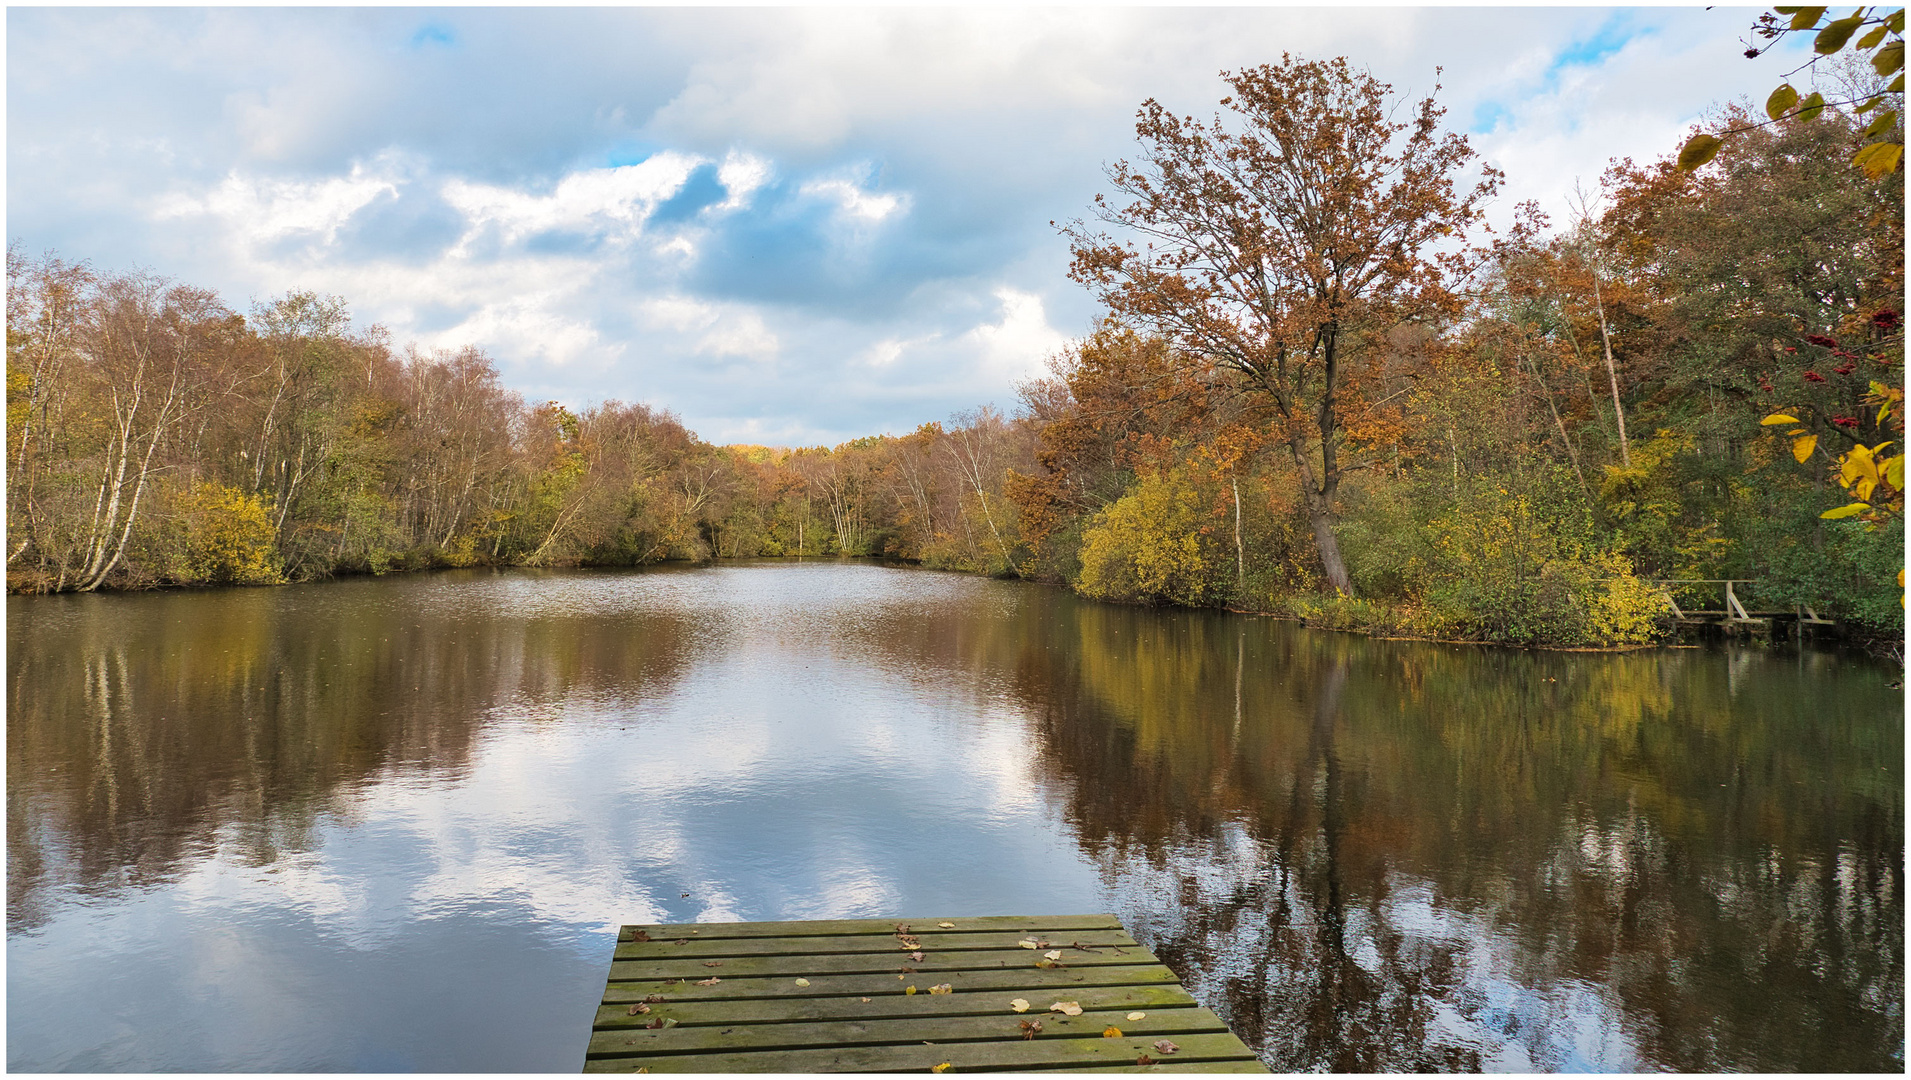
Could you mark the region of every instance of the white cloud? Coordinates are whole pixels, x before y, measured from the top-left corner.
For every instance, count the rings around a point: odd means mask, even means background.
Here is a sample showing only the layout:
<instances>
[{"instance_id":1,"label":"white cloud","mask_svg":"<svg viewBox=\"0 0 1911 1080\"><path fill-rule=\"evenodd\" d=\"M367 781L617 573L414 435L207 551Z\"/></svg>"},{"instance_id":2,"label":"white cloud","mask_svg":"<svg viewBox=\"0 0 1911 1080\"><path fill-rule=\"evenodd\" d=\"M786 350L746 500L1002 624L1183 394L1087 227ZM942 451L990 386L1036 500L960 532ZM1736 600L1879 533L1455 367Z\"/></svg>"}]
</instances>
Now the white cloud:
<instances>
[{"instance_id":1,"label":"white cloud","mask_svg":"<svg viewBox=\"0 0 1911 1080\"><path fill-rule=\"evenodd\" d=\"M212 217L245 242L255 244L299 233L313 233L329 244L348 219L382 195L398 195L400 181L384 170L370 168L355 162L346 176L315 180L275 180L229 173L217 187L199 197L175 194L155 200L153 215L159 220Z\"/></svg>"},{"instance_id":2,"label":"white cloud","mask_svg":"<svg viewBox=\"0 0 1911 1080\"><path fill-rule=\"evenodd\" d=\"M486 225L497 224L511 242L531 234L553 230L570 230L608 233L615 236L634 236L656 205L679 190L702 158L665 151L634 165L577 171L564 176L549 195L541 196L508 187L472 183L454 177L440 188L444 200L463 214L473 227L467 238Z\"/></svg>"},{"instance_id":3,"label":"white cloud","mask_svg":"<svg viewBox=\"0 0 1911 1080\"><path fill-rule=\"evenodd\" d=\"M996 382L1011 385L1041 372L1045 358L1064 348L1067 338L1048 324L1041 296L1002 285L993 292L1001 306L1001 319L997 323L978 326L965 335L979 348L982 364Z\"/></svg>"}]
</instances>

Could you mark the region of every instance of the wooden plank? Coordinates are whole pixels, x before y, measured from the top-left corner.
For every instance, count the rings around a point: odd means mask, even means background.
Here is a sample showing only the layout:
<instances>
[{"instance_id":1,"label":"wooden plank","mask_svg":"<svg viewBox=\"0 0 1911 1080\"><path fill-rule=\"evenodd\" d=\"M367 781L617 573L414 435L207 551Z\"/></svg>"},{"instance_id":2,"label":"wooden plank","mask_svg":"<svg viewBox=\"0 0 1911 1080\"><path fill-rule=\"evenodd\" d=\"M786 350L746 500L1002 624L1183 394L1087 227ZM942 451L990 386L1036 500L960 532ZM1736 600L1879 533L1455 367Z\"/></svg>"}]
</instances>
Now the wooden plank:
<instances>
[{"instance_id":1,"label":"wooden plank","mask_svg":"<svg viewBox=\"0 0 1911 1080\"><path fill-rule=\"evenodd\" d=\"M1174 975L1108 915L1089 916L839 920L800 923L667 925L623 928L586 1053L585 1071L727 1072L920 1071L946 1062L951 1071L1265 1071L1251 1050L1181 987ZM1062 1000L1087 1010L1071 1017L1048 1008ZM1158 1039L1180 1044L1173 1054L1158 1049ZM1014 997L1029 1002L1025 1013L1012 1010ZM909 926L910 942L898 938L898 924ZM944 983L954 992L931 993Z\"/></svg>"},{"instance_id":2,"label":"wooden plank","mask_svg":"<svg viewBox=\"0 0 1911 1080\"><path fill-rule=\"evenodd\" d=\"M1031 1067L1023 1071L1047 1073L1156 1073L1163 1072L1186 1073L1246 1073L1267 1074L1270 1070L1258 1059L1234 1059L1196 1062L1179 1060L1179 1054L1146 1066L1133 1065L1045 1068Z\"/></svg>"},{"instance_id":3,"label":"wooden plank","mask_svg":"<svg viewBox=\"0 0 1911 1080\"><path fill-rule=\"evenodd\" d=\"M744 957L721 960L663 960L613 961L610 973L611 981L681 978L694 981L714 977L788 977L840 974L899 973L905 966L919 973L949 974L986 969L1030 968L1036 971L1040 953L1018 949L977 951L953 950L926 952L920 962L901 952L850 954ZM1153 963L1154 957L1137 949L1118 954L1089 952L1067 954L1061 969L1101 966L1133 966Z\"/></svg>"},{"instance_id":4,"label":"wooden plank","mask_svg":"<svg viewBox=\"0 0 1911 1080\"><path fill-rule=\"evenodd\" d=\"M921 1072L948 1061L952 1071L1017 1070L1043 1067L1131 1065L1144 1054L1164 1063L1168 1071L1178 1071L1181 1064L1214 1061L1256 1061L1251 1051L1232 1033L1191 1034L1175 1040L1180 1050L1170 1057L1154 1047L1152 1039L1118 1038L1033 1039L928 1045L861 1046L752 1052L648 1055L586 1059L584 1072L629 1072L641 1067L653 1072Z\"/></svg>"},{"instance_id":5,"label":"wooden plank","mask_svg":"<svg viewBox=\"0 0 1911 1080\"><path fill-rule=\"evenodd\" d=\"M1058 999L1076 1001L1087 1010L1146 1011L1194 1006L1196 1002L1180 985L1165 981L1162 985L1052 988L1045 991L1032 988L942 995L885 993L863 1001L860 996L808 998L686 1001L672 1000L652 1004L647 1014L631 1015L628 1003L600 1004L593 1029L639 1028L657 1018L675 1019L681 1025L756 1023L835 1019L886 1019L907 1017L1008 1014L1010 999L1020 995L1037 1011Z\"/></svg>"},{"instance_id":6,"label":"wooden plank","mask_svg":"<svg viewBox=\"0 0 1911 1080\"><path fill-rule=\"evenodd\" d=\"M619 942L614 949L614 960L741 957L746 956L882 953L903 954L912 951L982 950L995 949L1030 953L1029 962L1040 952L1062 950L1064 963L1077 953L1094 952L1119 955L1120 951L1142 948L1126 931L1071 931L1057 935L1016 932L926 933L909 935L919 946L908 947L895 935L824 935L779 937L654 939L642 942ZM1046 944L1031 950L1021 945L1022 940Z\"/></svg>"},{"instance_id":7,"label":"wooden plank","mask_svg":"<svg viewBox=\"0 0 1911 1080\"><path fill-rule=\"evenodd\" d=\"M636 1054L678 1054L720 1050L737 1052L847 1046L1023 1040L1022 1023L1041 1023L1042 1029L1034 1039L1100 1038L1111 1025L1129 1037L1150 1039L1227 1032L1226 1025L1208 1010L1199 1006L1157 1010L1141 1021L1127 1021L1122 1011L1085 1012L1073 1017L1036 1011L1039 1006L1024 1015L1001 1008L989 1015L915 1017L883 1020L840 1020L753 1024L679 1026L661 1029L629 1029L595 1032L590 1039L586 1057L606 1057Z\"/></svg>"},{"instance_id":8,"label":"wooden plank","mask_svg":"<svg viewBox=\"0 0 1911 1080\"><path fill-rule=\"evenodd\" d=\"M769 998L793 999L845 996L902 995L910 979L891 974L810 975L810 987L797 987L792 978L726 978L714 986L698 986L695 980L670 981L657 979L621 980L608 983L602 1001L607 1004L630 1004L660 993L673 1001ZM963 990L1032 991L1039 993L1069 991L1073 988L1133 985L1176 985L1179 979L1165 966L1155 963L1138 965L1049 969L1023 968L964 972ZM936 977L928 985L945 980Z\"/></svg>"},{"instance_id":9,"label":"wooden plank","mask_svg":"<svg viewBox=\"0 0 1911 1080\"><path fill-rule=\"evenodd\" d=\"M665 924L628 924L619 931L643 929L653 938L704 937L709 938L786 937L867 934L894 935L897 925L909 925L912 933L946 930L937 924L949 921L957 931L1001 931L1008 932L1051 931L1057 933L1099 930L1123 931L1120 922L1113 915L1095 914L1072 916L929 917L912 919L869 919L778 922Z\"/></svg>"}]
</instances>

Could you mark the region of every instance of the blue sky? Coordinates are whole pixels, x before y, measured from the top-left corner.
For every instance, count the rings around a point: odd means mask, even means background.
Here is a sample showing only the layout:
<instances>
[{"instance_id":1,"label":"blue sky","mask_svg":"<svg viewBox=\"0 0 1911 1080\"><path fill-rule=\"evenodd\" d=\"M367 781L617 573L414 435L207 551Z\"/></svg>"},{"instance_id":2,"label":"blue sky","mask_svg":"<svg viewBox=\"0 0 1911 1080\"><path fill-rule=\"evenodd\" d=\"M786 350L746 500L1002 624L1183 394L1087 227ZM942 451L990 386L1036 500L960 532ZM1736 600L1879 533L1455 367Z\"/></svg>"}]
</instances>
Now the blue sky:
<instances>
[{"instance_id":1,"label":"blue sky","mask_svg":"<svg viewBox=\"0 0 1911 1080\"><path fill-rule=\"evenodd\" d=\"M1406 94L1431 90L1438 67L1449 118L1508 179L1496 215L1530 197L1561 219L1576 181L1592 190L1609 159L1664 156L1712 103L1745 95L1760 101L1792 62L1740 57L1756 8L1284 8L1063 9L9 8L7 16L7 237L32 253L50 249L109 270L139 266L217 290L237 310L297 288L346 296L356 320L426 350L478 344L527 398L581 405L614 397L668 407L709 440L801 445L909 428L985 402L1011 407L1016 383L1095 321L1096 307L1066 276L1067 247L1049 223L1081 216L1102 185L1102 163L1134 154L1133 113L1150 96L1181 112L1210 113L1223 90L1217 72L1279 58L1347 56Z\"/></svg>"}]
</instances>

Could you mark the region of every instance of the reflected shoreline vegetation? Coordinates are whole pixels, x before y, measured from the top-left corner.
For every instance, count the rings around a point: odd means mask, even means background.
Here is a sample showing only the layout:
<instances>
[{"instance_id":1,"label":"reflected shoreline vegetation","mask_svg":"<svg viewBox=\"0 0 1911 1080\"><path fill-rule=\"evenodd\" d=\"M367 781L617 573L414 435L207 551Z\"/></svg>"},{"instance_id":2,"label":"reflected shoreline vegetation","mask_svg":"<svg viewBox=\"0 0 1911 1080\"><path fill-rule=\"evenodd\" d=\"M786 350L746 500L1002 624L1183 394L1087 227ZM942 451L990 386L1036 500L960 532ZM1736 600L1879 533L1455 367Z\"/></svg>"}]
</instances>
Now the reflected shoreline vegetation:
<instances>
[{"instance_id":1,"label":"reflected shoreline vegetation","mask_svg":"<svg viewBox=\"0 0 1911 1080\"><path fill-rule=\"evenodd\" d=\"M617 922L1113 911L1278 1070L1898 1071L1904 1063L1903 704L1895 669L1829 650L1721 647L1569 655L1368 639L1227 612L1100 605L1051 586L860 564L771 562L683 569L450 571L277 588L8 597L8 1067L18 1070L575 1070Z\"/></svg>"}]
</instances>

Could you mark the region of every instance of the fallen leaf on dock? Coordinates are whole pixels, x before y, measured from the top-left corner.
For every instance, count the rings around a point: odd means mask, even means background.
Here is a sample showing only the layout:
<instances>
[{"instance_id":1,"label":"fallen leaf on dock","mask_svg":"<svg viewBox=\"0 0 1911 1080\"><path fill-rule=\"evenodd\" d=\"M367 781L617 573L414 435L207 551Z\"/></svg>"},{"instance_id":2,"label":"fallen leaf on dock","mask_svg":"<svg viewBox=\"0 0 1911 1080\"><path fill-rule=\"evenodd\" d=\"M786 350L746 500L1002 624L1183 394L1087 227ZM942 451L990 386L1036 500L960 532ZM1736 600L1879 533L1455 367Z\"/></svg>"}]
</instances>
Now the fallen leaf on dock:
<instances>
[{"instance_id":1,"label":"fallen leaf on dock","mask_svg":"<svg viewBox=\"0 0 1911 1080\"><path fill-rule=\"evenodd\" d=\"M1044 957L1050 960L1060 960L1062 956L1062 952L1058 949L1049 951L1044 953Z\"/></svg>"},{"instance_id":2,"label":"fallen leaf on dock","mask_svg":"<svg viewBox=\"0 0 1911 1080\"><path fill-rule=\"evenodd\" d=\"M676 939L672 944L679 945L687 945L690 941L687 938L683 939Z\"/></svg>"},{"instance_id":3,"label":"fallen leaf on dock","mask_svg":"<svg viewBox=\"0 0 1911 1080\"><path fill-rule=\"evenodd\" d=\"M799 977L794 980L794 984L799 987L806 987L811 985L809 980Z\"/></svg>"},{"instance_id":4,"label":"fallen leaf on dock","mask_svg":"<svg viewBox=\"0 0 1911 1080\"><path fill-rule=\"evenodd\" d=\"M869 1003L873 1000L868 997L863 997L859 999L863 1003Z\"/></svg>"},{"instance_id":5,"label":"fallen leaf on dock","mask_svg":"<svg viewBox=\"0 0 1911 1080\"><path fill-rule=\"evenodd\" d=\"M1103 1038L1120 1038L1123 1034L1120 1029L1111 1025L1105 1028L1101 1033Z\"/></svg>"},{"instance_id":6,"label":"fallen leaf on dock","mask_svg":"<svg viewBox=\"0 0 1911 1080\"><path fill-rule=\"evenodd\" d=\"M1131 1012L1126 1015L1126 1019L1130 1021L1137 1021L1145 1018L1145 1012L1138 1012Z\"/></svg>"},{"instance_id":7,"label":"fallen leaf on dock","mask_svg":"<svg viewBox=\"0 0 1911 1080\"><path fill-rule=\"evenodd\" d=\"M663 995L657 995L653 994L647 996L643 999L643 1003L648 1004L663 1003L666 999Z\"/></svg>"},{"instance_id":8,"label":"fallen leaf on dock","mask_svg":"<svg viewBox=\"0 0 1911 1080\"><path fill-rule=\"evenodd\" d=\"M1033 1021L1024 1020L1019 1023L1023 1040L1032 1040L1036 1034L1042 1030L1043 1026L1042 1022L1038 1020Z\"/></svg>"},{"instance_id":9,"label":"fallen leaf on dock","mask_svg":"<svg viewBox=\"0 0 1911 1080\"><path fill-rule=\"evenodd\" d=\"M930 1071L933 1073L942 1073L948 1071L952 1066L952 1062L943 1062L932 1067Z\"/></svg>"},{"instance_id":10,"label":"fallen leaf on dock","mask_svg":"<svg viewBox=\"0 0 1911 1080\"><path fill-rule=\"evenodd\" d=\"M724 961L716 960L702 962L702 966L709 967L713 967L722 966L723 962Z\"/></svg>"},{"instance_id":11,"label":"fallen leaf on dock","mask_svg":"<svg viewBox=\"0 0 1911 1080\"><path fill-rule=\"evenodd\" d=\"M1176 1052L1180 1049L1177 1044L1169 1040L1158 1040L1153 1044L1156 1050L1165 1054L1172 1054Z\"/></svg>"},{"instance_id":12,"label":"fallen leaf on dock","mask_svg":"<svg viewBox=\"0 0 1911 1080\"><path fill-rule=\"evenodd\" d=\"M1058 1002L1051 1003L1050 1011L1060 1012L1070 1016L1077 1016L1082 1014L1082 1008L1076 1001Z\"/></svg>"},{"instance_id":13,"label":"fallen leaf on dock","mask_svg":"<svg viewBox=\"0 0 1911 1080\"><path fill-rule=\"evenodd\" d=\"M639 1015L651 1012L649 1004L637 1003L630 1006L628 1010L628 1015Z\"/></svg>"},{"instance_id":14,"label":"fallen leaf on dock","mask_svg":"<svg viewBox=\"0 0 1911 1080\"><path fill-rule=\"evenodd\" d=\"M945 983L935 985L930 988L929 993L934 994L948 994L952 993L952 984Z\"/></svg>"},{"instance_id":15,"label":"fallen leaf on dock","mask_svg":"<svg viewBox=\"0 0 1911 1080\"><path fill-rule=\"evenodd\" d=\"M1017 1013L1022 1013L1027 1011L1030 1006L1029 1002L1025 999L1019 998L1015 998L1010 1000L1010 1006L1013 1011Z\"/></svg>"},{"instance_id":16,"label":"fallen leaf on dock","mask_svg":"<svg viewBox=\"0 0 1911 1080\"><path fill-rule=\"evenodd\" d=\"M648 1029L659 1029L665 1026L662 1018L656 1018L644 1026Z\"/></svg>"},{"instance_id":17,"label":"fallen leaf on dock","mask_svg":"<svg viewBox=\"0 0 1911 1080\"><path fill-rule=\"evenodd\" d=\"M698 980L696 985L703 986L711 986L719 984L722 980L718 977L713 977L703 980Z\"/></svg>"},{"instance_id":18,"label":"fallen leaf on dock","mask_svg":"<svg viewBox=\"0 0 1911 1080\"><path fill-rule=\"evenodd\" d=\"M632 934L630 940L637 942L648 942L650 938L649 934L644 929L637 929Z\"/></svg>"},{"instance_id":19,"label":"fallen leaf on dock","mask_svg":"<svg viewBox=\"0 0 1911 1080\"><path fill-rule=\"evenodd\" d=\"M896 924L896 932L899 934L905 934L909 932L910 926L906 924Z\"/></svg>"},{"instance_id":20,"label":"fallen leaf on dock","mask_svg":"<svg viewBox=\"0 0 1911 1080\"><path fill-rule=\"evenodd\" d=\"M922 951L914 951L909 954L911 959L917 962L922 962L925 955Z\"/></svg>"},{"instance_id":21,"label":"fallen leaf on dock","mask_svg":"<svg viewBox=\"0 0 1911 1080\"><path fill-rule=\"evenodd\" d=\"M1018 942L1019 947L1033 950L1039 947L1036 941L1028 939L1024 939Z\"/></svg>"},{"instance_id":22,"label":"fallen leaf on dock","mask_svg":"<svg viewBox=\"0 0 1911 1080\"><path fill-rule=\"evenodd\" d=\"M918 992L916 987L914 985L910 985L905 988L904 995L914 995Z\"/></svg>"},{"instance_id":23,"label":"fallen leaf on dock","mask_svg":"<svg viewBox=\"0 0 1911 1080\"><path fill-rule=\"evenodd\" d=\"M1137 1066L1145 1066L1154 1064L1155 1060L1145 1053L1142 1053L1136 1060Z\"/></svg>"},{"instance_id":24,"label":"fallen leaf on dock","mask_svg":"<svg viewBox=\"0 0 1911 1080\"><path fill-rule=\"evenodd\" d=\"M1068 966L1058 960L1050 959L1046 957L1037 959L1035 967L1046 969L1060 968Z\"/></svg>"},{"instance_id":25,"label":"fallen leaf on dock","mask_svg":"<svg viewBox=\"0 0 1911 1080\"><path fill-rule=\"evenodd\" d=\"M955 927L954 922L939 922L938 926L946 929Z\"/></svg>"}]
</instances>

